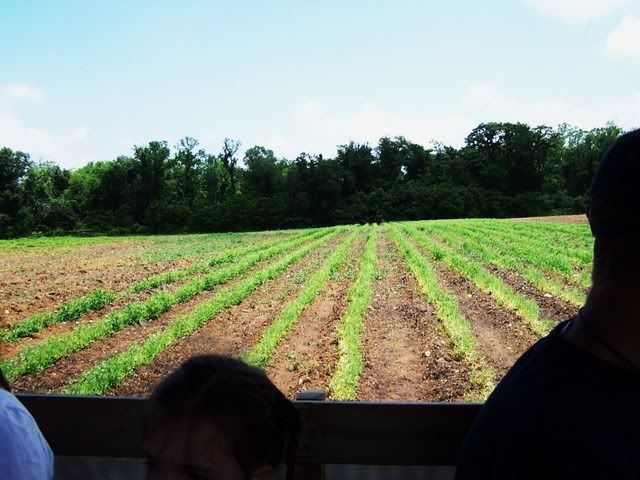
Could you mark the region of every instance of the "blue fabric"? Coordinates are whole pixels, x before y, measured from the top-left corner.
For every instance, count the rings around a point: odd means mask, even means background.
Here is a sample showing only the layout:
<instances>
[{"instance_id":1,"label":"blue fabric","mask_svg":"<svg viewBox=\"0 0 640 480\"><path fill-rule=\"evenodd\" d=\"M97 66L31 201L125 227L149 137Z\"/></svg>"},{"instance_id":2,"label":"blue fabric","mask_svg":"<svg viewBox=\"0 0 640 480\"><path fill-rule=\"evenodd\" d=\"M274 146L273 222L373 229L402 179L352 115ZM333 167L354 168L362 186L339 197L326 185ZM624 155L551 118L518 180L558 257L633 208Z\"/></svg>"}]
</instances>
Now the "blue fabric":
<instances>
[{"instance_id":1,"label":"blue fabric","mask_svg":"<svg viewBox=\"0 0 640 480\"><path fill-rule=\"evenodd\" d=\"M31 415L15 396L0 388L0 480L49 480L53 478L53 454L49 446Z\"/></svg>"}]
</instances>

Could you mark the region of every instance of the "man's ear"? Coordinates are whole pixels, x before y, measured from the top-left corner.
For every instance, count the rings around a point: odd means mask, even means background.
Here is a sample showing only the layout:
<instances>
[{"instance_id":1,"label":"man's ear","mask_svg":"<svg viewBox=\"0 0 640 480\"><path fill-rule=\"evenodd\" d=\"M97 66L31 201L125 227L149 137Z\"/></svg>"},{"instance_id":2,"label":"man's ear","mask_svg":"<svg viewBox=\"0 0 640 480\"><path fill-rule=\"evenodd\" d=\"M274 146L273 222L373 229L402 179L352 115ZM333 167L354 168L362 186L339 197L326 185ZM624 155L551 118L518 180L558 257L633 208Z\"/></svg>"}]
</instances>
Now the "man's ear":
<instances>
[{"instance_id":1,"label":"man's ear","mask_svg":"<svg viewBox=\"0 0 640 480\"><path fill-rule=\"evenodd\" d=\"M251 477L251 480L273 480L273 467L269 465L264 466L260 467L254 471Z\"/></svg>"}]
</instances>

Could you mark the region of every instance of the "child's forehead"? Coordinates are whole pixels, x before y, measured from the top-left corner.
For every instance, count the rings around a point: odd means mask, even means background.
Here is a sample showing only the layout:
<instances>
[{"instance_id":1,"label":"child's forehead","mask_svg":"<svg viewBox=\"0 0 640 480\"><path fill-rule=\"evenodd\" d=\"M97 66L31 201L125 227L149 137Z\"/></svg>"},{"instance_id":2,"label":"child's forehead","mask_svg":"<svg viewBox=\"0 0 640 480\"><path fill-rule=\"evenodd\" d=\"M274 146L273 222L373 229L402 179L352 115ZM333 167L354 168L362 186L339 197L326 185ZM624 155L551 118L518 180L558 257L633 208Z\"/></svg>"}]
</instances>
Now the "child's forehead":
<instances>
[{"instance_id":1,"label":"child's forehead","mask_svg":"<svg viewBox=\"0 0 640 480\"><path fill-rule=\"evenodd\" d=\"M183 416L178 417L168 416L159 416L154 419L146 430L144 439L145 451L154 456L169 455L183 457L213 457L230 455L232 452L230 442L226 434L214 420L205 417Z\"/></svg>"}]
</instances>

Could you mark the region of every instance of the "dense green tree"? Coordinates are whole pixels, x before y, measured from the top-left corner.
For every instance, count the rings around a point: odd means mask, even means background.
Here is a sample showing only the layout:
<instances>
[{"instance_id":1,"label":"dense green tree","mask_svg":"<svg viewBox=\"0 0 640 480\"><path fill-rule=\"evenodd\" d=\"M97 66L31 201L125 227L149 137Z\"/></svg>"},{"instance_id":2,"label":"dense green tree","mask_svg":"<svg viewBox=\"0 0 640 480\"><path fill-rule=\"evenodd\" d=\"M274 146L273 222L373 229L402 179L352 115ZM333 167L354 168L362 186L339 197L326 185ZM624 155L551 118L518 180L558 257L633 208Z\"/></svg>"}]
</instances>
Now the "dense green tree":
<instances>
[{"instance_id":1,"label":"dense green tree","mask_svg":"<svg viewBox=\"0 0 640 480\"><path fill-rule=\"evenodd\" d=\"M587 131L563 125L556 129L519 123L482 123L471 131L461 149L435 143L428 149L401 136L381 138L375 147L354 142L339 146L335 158L302 153L292 161L277 158L273 151L259 145L248 149L238 164L239 141L225 139L220 153L206 153L194 138L184 136L172 151L164 140L134 147L133 157L120 157L111 161L91 163L70 173L48 162L33 164L27 154L6 148L0 149L0 233L3 237L34 233L117 233L211 231L322 226L335 224L460 217L504 217L585 212L592 177L602 155L622 131L613 124Z\"/></svg>"},{"instance_id":2,"label":"dense green tree","mask_svg":"<svg viewBox=\"0 0 640 480\"><path fill-rule=\"evenodd\" d=\"M131 185L134 197L134 217L139 224L143 224L147 213L147 209L154 203L158 204L164 193L167 174L170 165L169 158L171 153L166 141L153 141L145 146L134 146L134 158L136 162L133 169L134 178Z\"/></svg>"},{"instance_id":3,"label":"dense green tree","mask_svg":"<svg viewBox=\"0 0 640 480\"><path fill-rule=\"evenodd\" d=\"M199 170L206 156L203 150L195 150L199 143L197 140L191 137L183 137L176 146L175 163L178 169L179 184L181 193L187 207L191 210L193 206L199 186L200 172Z\"/></svg>"},{"instance_id":4,"label":"dense green tree","mask_svg":"<svg viewBox=\"0 0 640 480\"><path fill-rule=\"evenodd\" d=\"M21 191L21 184L31 166L30 158L28 154L8 148L0 148L0 235L5 236L13 235L17 233L16 227L19 222L18 215L21 205L22 200Z\"/></svg>"}]
</instances>

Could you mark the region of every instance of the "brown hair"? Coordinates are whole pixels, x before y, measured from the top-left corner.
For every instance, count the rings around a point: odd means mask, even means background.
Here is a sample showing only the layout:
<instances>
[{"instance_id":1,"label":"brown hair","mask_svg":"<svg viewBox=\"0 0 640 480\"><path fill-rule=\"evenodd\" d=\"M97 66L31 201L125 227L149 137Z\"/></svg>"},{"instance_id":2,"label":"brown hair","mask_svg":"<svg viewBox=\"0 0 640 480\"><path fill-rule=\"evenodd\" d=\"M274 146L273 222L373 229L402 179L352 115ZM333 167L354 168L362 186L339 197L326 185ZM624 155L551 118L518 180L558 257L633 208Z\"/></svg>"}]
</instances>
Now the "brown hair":
<instances>
[{"instance_id":1,"label":"brown hair","mask_svg":"<svg viewBox=\"0 0 640 480\"><path fill-rule=\"evenodd\" d=\"M0 370L0 389L3 389L10 392L11 390L10 384L4 375L1 369Z\"/></svg>"},{"instance_id":2,"label":"brown hair","mask_svg":"<svg viewBox=\"0 0 640 480\"><path fill-rule=\"evenodd\" d=\"M174 417L189 416L210 418L220 427L230 442L234 456L248 475L260 466L269 465L275 467L287 461L287 479L293 478L295 452L300 425L300 415L295 405L282 394L262 370L249 366L237 359L216 355L204 355L191 358L161 382L149 398L151 411L148 423L154 418L154 414L167 415Z\"/></svg>"}]
</instances>

